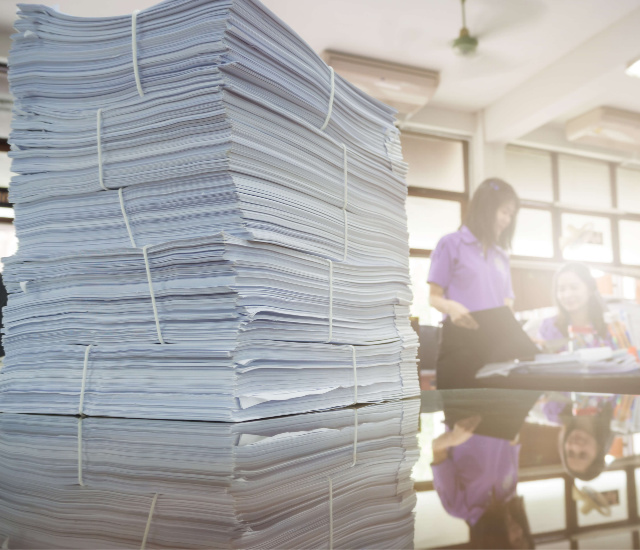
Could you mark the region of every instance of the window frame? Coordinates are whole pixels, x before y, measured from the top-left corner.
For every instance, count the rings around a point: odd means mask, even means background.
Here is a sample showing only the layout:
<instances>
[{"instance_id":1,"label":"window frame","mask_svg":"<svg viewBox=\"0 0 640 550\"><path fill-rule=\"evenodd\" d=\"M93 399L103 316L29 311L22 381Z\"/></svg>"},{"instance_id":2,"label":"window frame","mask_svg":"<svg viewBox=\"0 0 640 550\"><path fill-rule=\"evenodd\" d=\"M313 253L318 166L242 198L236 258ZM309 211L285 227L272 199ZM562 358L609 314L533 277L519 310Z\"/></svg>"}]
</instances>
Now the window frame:
<instances>
[{"instance_id":1,"label":"window frame","mask_svg":"<svg viewBox=\"0 0 640 550\"><path fill-rule=\"evenodd\" d=\"M535 262L540 265L556 266L569 261L563 258L560 242L562 234L562 214L576 214L609 219L611 226L611 243L613 251L613 262L607 262L587 261L588 264L610 272L613 267L617 270L630 270L639 269L637 265L622 263L621 258L619 226L619 221L624 220L640 222L640 214L624 212L619 207L618 201L617 170L619 163L590 157L513 144L520 149L528 149L547 152L551 158L553 195L553 202L549 203L525 199L521 199L521 208L544 210L551 213L552 224L553 246L554 253L552 258L542 258L533 256L512 254L511 259L517 261ZM560 156L570 156L584 158L597 161L607 165L609 169L609 184L612 206L599 210L590 209L571 205L560 202L560 191L559 160Z\"/></svg>"},{"instance_id":2,"label":"window frame","mask_svg":"<svg viewBox=\"0 0 640 550\"><path fill-rule=\"evenodd\" d=\"M469 140L462 137L452 137L439 135L427 132L421 132L413 130L403 130L400 135L408 135L418 137L424 137L432 139L461 143L463 148L463 161L464 191L460 192L412 186L408 186L408 196L457 202L460 203L461 219L464 219L468 205L470 190L470 174L469 157L470 145ZM426 249L410 248L410 257L426 258L430 258L433 249Z\"/></svg>"},{"instance_id":3,"label":"window frame","mask_svg":"<svg viewBox=\"0 0 640 550\"><path fill-rule=\"evenodd\" d=\"M13 208L13 204L9 200L9 192L8 188L0 187L0 207L6 207ZM0 138L0 152L10 152L10 146L7 139ZM0 217L0 223L14 224L13 218Z\"/></svg>"}]
</instances>

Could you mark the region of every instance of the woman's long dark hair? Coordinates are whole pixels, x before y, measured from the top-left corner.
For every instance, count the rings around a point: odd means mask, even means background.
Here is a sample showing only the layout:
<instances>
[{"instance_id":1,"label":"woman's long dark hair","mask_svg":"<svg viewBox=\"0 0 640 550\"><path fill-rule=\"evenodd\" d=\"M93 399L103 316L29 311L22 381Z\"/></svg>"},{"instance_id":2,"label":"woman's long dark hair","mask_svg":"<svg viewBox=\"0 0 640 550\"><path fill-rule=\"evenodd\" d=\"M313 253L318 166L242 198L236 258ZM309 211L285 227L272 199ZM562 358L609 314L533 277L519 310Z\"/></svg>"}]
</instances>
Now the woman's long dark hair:
<instances>
[{"instance_id":1,"label":"woman's long dark hair","mask_svg":"<svg viewBox=\"0 0 640 550\"><path fill-rule=\"evenodd\" d=\"M515 230L517 212L520 206L519 198L511 185L498 178L489 178L481 183L473 195L465 218L464 223L474 235L482 244L485 249L497 245L507 250L511 248L511 244ZM497 240L494 231L497 210L506 203L512 203L516 209L511 223L501 234Z\"/></svg>"},{"instance_id":2,"label":"woman's long dark hair","mask_svg":"<svg viewBox=\"0 0 640 550\"><path fill-rule=\"evenodd\" d=\"M559 451L563 467L570 476L585 481L589 481L599 476L604 470L606 466L605 457L613 442L614 435L611 429L611 421L613 417L613 408L611 403L606 403L596 415L575 417L569 412L560 416L563 426L558 438ZM565 454L565 444L568 437L576 429L585 430L595 438L598 450L596 456L585 472L575 472L568 467Z\"/></svg>"},{"instance_id":3,"label":"woman's long dark hair","mask_svg":"<svg viewBox=\"0 0 640 550\"><path fill-rule=\"evenodd\" d=\"M608 332L606 323L604 319L605 306L597 288L597 284L588 267L582 263L574 262L566 264L557 271L554 277L553 288L553 297L558 309L558 313L555 323L557 327L564 336L568 338L568 327L570 324L570 316L567 310L562 307L557 298L557 294L558 280L561 275L568 272L575 274L578 278L584 282L588 289L590 296L587 304L589 321L593 326L601 338L606 338Z\"/></svg>"}]
</instances>

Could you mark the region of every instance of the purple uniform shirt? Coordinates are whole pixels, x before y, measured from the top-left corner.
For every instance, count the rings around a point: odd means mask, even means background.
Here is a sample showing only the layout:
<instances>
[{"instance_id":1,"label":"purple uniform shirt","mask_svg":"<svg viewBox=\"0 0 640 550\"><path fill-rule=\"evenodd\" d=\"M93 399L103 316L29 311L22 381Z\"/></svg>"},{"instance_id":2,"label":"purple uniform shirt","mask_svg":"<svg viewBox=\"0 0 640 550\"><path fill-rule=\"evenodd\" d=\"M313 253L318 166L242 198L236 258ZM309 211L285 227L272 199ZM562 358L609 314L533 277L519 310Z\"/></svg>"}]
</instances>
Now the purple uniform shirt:
<instances>
[{"instance_id":1,"label":"purple uniform shirt","mask_svg":"<svg viewBox=\"0 0 640 550\"><path fill-rule=\"evenodd\" d=\"M556 325L557 317L550 317L543 320L538 330L538 338L544 341L550 341L567 339ZM596 334L592 335L582 335L574 344L574 348L589 347L587 348L596 347L609 346L615 349L615 347L610 337L603 338ZM560 351L568 349L568 345L565 345Z\"/></svg>"},{"instance_id":2,"label":"purple uniform shirt","mask_svg":"<svg viewBox=\"0 0 640 550\"><path fill-rule=\"evenodd\" d=\"M460 303L471 311L475 311L503 306L507 298L514 298L512 287L508 253L497 246L489 248L485 256L481 244L467 227L463 226L459 231L446 235L441 238L431 256L431 263L428 282L437 284L443 288L445 297Z\"/></svg>"},{"instance_id":3,"label":"purple uniform shirt","mask_svg":"<svg viewBox=\"0 0 640 550\"><path fill-rule=\"evenodd\" d=\"M619 396L615 394L608 395L604 394L599 395L595 394L574 394L574 401L571 400L571 394L567 392L562 392L553 396L543 404L542 411L548 421L554 424L561 425L562 423L561 414L568 408L568 414L572 414L577 417L581 415L576 411L571 412L574 408L579 409L593 409L602 410L606 404L610 404L614 410ZM588 415L597 414L593 412Z\"/></svg>"},{"instance_id":4,"label":"purple uniform shirt","mask_svg":"<svg viewBox=\"0 0 640 550\"><path fill-rule=\"evenodd\" d=\"M453 516L465 520L472 526L478 521L490 504L494 494L498 502L508 502L516 493L518 478L518 465L520 445L513 445L507 440L474 434L467 442L450 449L448 458L442 462L432 465L434 486L447 513Z\"/></svg>"}]
</instances>

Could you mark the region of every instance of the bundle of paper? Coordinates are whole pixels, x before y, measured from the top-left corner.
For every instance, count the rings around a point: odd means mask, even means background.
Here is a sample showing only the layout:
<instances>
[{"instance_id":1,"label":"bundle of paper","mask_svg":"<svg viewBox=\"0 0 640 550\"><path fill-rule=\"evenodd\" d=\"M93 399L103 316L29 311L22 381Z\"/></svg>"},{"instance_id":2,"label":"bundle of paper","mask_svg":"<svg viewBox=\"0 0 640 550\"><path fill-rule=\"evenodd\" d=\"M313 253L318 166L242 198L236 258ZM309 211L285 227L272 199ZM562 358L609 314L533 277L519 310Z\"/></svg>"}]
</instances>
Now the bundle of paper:
<instances>
[{"instance_id":1,"label":"bundle of paper","mask_svg":"<svg viewBox=\"0 0 640 550\"><path fill-rule=\"evenodd\" d=\"M223 350L239 338L246 339L344 343L362 345L398 340L399 335L397 323L408 322L407 310L411 297L403 268L389 266L366 267L337 263L282 247L244 241L221 233L205 239L173 241L143 249L120 249L107 252L64 257L24 263L17 255L6 262L4 277L12 298L5 311L6 348L63 343L86 345L131 342L167 343L214 343Z\"/></svg>"},{"instance_id":2,"label":"bundle of paper","mask_svg":"<svg viewBox=\"0 0 640 550\"><path fill-rule=\"evenodd\" d=\"M408 321L408 293L402 268L369 268L336 263L274 245L251 243L222 234L193 241L173 241L141 250L130 249L30 262L8 259L4 276L12 297L4 313L7 356L0 380L0 407L3 411L216 420L241 420L415 395L418 385L415 364L417 341ZM78 409L81 394L85 405Z\"/></svg>"},{"instance_id":3,"label":"bundle of paper","mask_svg":"<svg viewBox=\"0 0 640 550\"><path fill-rule=\"evenodd\" d=\"M345 406L356 402L367 403L398 399L414 394L415 376L415 346L399 342L367 346L347 346L266 341L252 341L227 352L200 345L158 345L56 346L12 353L3 369L0 397L3 411L20 413L75 414L137 418L159 418L189 420L238 421Z\"/></svg>"},{"instance_id":4,"label":"bundle of paper","mask_svg":"<svg viewBox=\"0 0 640 550\"><path fill-rule=\"evenodd\" d=\"M168 0L148 9L126 16L99 18L79 18L63 14L45 6L25 4L20 5L11 55L10 83L20 109L41 105L54 106L59 109L101 109L134 97L173 92L195 82L211 87L232 82L242 89L259 93L264 99L326 131L341 142L368 141L382 152L391 135L397 136L393 123L393 110L368 96L331 71L317 54L286 24L256 0Z\"/></svg>"},{"instance_id":5,"label":"bundle of paper","mask_svg":"<svg viewBox=\"0 0 640 550\"><path fill-rule=\"evenodd\" d=\"M0 375L0 410L176 419L242 420L415 395L419 392L415 361L417 340L409 325L408 249L405 208L405 172L392 110L359 91L338 76L286 25L255 0L169 0L133 16L79 19L36 4L20 6L10 58L10 83L17 100L11 136L14 178L11 185L20 249L5 265L5 279L10 295L5 317L6 365Z\"/></svg>"},{"instance_id":6,"label":"bundle of paper","mask_svg":"<svg viewBox=\"0 0 640 550\"><path fill-rule=\"evenodd\" d=\"M177 238L195 238L222 230L244 237L282 244L339 260L373 264L384 262L407 265L408 250L405 209L406 186L402 171L392 169L388 158L359 143L347 147L315 128L280 111L261 105L259 98L207 88L159 98L137 98L101 113L99 152L96 147L96 113L77 112L71 117L40 109L37 115L16 117L11 139L20 149L12 152L12 170L20 174L12 181L11 198L16 204L16 224L23 259L122 246L143 246Z\"/></svg>"},{"instance_id":7,"label":"bundle of paper","mask_svg":"<svg viewBox=\"0 0 640 550\"><path fill-rule=\"evenodd\" d=\"M402 548L412 547L414 494L410 473L418 455L416 440L419 400L406 400L401 402L232 425L222 424L89 418L82 420L60 417L4 415L0 418L0 534L10 547L87 548Z\"/></svg>"}]
</instances>

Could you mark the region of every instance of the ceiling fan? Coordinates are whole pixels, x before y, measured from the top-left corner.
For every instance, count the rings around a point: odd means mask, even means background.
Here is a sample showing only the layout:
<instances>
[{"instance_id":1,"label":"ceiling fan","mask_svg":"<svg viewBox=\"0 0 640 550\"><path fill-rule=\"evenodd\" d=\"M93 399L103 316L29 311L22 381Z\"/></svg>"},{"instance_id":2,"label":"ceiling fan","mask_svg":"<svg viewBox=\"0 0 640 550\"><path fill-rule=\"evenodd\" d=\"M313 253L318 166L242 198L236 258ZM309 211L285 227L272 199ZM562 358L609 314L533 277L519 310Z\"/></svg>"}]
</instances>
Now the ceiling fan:
<instances>
[{"instance_id":1,"label":"ceiling fan","mask_svg":"<svg viewBox=\"0 0 640 550\"><path fill-rule=\"evenodd\" d=\"M470 56L475 54L478 44L478 39L470 35L469 31L466 25L466 13L465 8L466 0L461 0L462 14L462 26L458 38L454 40L452 46L454 51L458 54L464 56Z\"/></svg>"}]
</instances>

